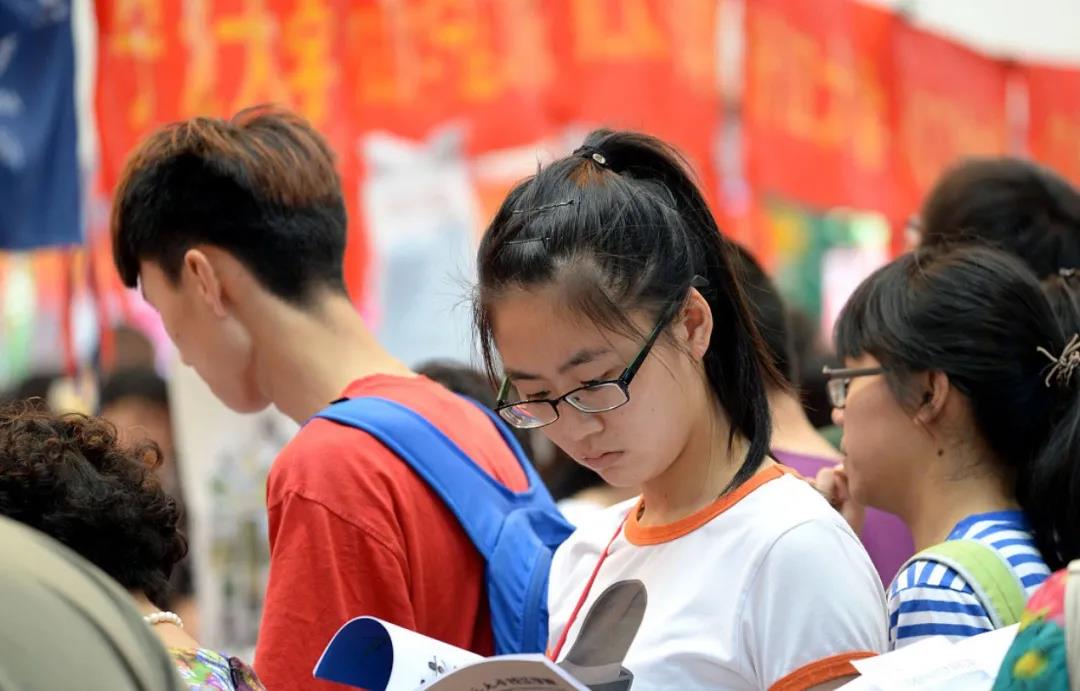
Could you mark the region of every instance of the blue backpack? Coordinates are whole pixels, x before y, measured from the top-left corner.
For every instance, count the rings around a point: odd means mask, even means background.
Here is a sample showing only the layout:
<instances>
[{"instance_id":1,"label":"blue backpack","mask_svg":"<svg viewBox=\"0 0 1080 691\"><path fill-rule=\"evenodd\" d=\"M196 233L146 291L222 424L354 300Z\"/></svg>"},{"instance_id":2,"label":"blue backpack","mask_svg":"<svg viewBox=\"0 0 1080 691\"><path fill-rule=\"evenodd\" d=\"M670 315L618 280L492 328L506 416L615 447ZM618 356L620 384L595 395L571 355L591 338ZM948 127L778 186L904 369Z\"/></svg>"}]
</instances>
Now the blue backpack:
<instances>
[{"instance_id":1,"label":"blue backpack","mask_svg":"<svg viewBox=\"0 0 1080 691\"><path fill-rule=\"evenodd\" d=\"M489 417L519 461L530 487L517 494L493 479L444 434L416 412L396 402L376 397L363 397L336 402L315 416L366 431L407 463L436 492L452 512L487 563L486 580L493 628L496 654L544 653L548 636L547 589L551 560L555 550L574 530L563 517L515 438L495 413L475 402Z\"/></svg>"}]
</instances>

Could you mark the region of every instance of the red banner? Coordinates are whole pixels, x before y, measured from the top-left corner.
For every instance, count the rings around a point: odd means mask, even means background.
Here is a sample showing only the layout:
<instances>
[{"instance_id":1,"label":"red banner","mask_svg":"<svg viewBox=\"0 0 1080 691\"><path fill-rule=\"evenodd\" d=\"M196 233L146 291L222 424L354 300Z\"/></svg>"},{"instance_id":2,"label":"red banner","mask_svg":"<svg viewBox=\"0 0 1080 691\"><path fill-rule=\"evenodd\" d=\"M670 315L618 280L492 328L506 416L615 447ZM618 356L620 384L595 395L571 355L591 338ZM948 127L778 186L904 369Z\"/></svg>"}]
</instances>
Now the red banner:
<instances>
[{"instance_id":1,"label":"red banner","mask_svg":"<svg viewBox=\"0 0 1080 691\"><path fill-rule=\"evenodd\" d=\"M227 116L251 104L274 102L296 109L324 133L339 156L352 227L347 277L356 294L363 284L364 248L357 231L360 177L364 174L358 145L363 134L380 130L420 140L442 125L463 125L467 152L474 155L532 143L572 125L637 127L670 139L688 155L711 191L715 189L711 149L720 111L715 85L716 8L713 0L557 0L410 0L394 3L359 0L107 0L97 3L100 35L97 103L105 188L112 190L126 156L143 136L164 123L198 115Z\"/></svg>"},{"instance_id":2,"label":"red banner","mask_svg":"<svg viewBox=\"0 0 1080 691\"><path fill-rule=\"evenodd\" d=\"M553 26L561 28L553 34L553 50L559 82L551 89L550 100L554 121L590 128L598 126L632 129L652 133L675 145L689 160L710 200L715 200L717 191L713 147L721 116L716 64L717 6L716 0L562 0L549 4Z\"/></svg>"},{"instance_id":3,"label":"red banner","mask_svg":"<svg viewBox=\"0 0 1080 691\"><path fill-rule=\"evenodd\" d=\"M896 32L893 58L895 67L893 85L897 107L896 153L898 166L896 173L902 186L903 202L908 214L917 211L923 198L943 171L962 157L974 155L998 155L1006 153L1009 139L1006 109L1007 68L1003 63L972 51L948 39L906 26L899 26Z\"/></svg>"},{"instance_id":4,"label":"red banner","mask_svg":"<svg viewBox=\"0 0 1080 691\"><path fill-rule=\"evenodd\" d=\"M845 205L882 210L892 208L891 110L887 71L889 38L897 20L892 13L845 0L756 0L746 5L746 49L744 114L749 183L764 195L774 194L822 208Z\"/></svg>"},{"instance_id":5,"label":"red banner","mask_svg":"<svg viewBox=\"0 0 1080 691\"><path fill-rule=\"evenodd\" d=\"M160 125L198 115L226 117L245 107L262 103L278 103L298 110L326 135L339 157L339 168L347 190L356 188L357 172L350 115L340 107L344 86L338 67L345 43L345 8L352 6L347 0L127 0L96 3L99 29L97 111L104 189L112 192L125 159L141 139ZM346 260L346 279L356 296L362 284L367 251L353 224ZM352 222L357 218L355 195L346 194Z\"/></svg>"},{"instance_id":6,"label":"red banner","mask_svg":"<svg viewBox=\"0 0 1080 691\"><path fill-rule=\"evenodd\" d=\"M749 183L762 196L774 195L822 209L841 205L880 211L895 225L919 208L920 201L942 171L961 156L1005 153L1008 140L1006 105L1007 70L1003 63L973 52L951 41L907 25L896 15L849 0L796 1L758 0L747 4L744 120Z\"/></svg>"},{"instance_id":7,"label":"red banner","mask_svg":"<svg viewBox=\"0 0 1080 691\"><path fill-rule=\"evenodd\" d=\"M422 138L439 125L458 122L467 128L468 149L474 153L531 142L548 132L550 127L545 100L556 78L550 44L553 27L542 0L520 0L516 2L450 0L415 0L390 4L369 0L351 3L345 19L348 48L339 56L343 79L349 86L348 108L358 131L387 130L405 137Z\"/></svg>"},{"instance_id":8,"label":"red banner","mask_svg":"<svg viewBox=\"0 0 1080 691\"><path fill-rule=\"evenodd\" d=\"M1027 66L1021 69L1027 83L1029 98L1029 129L1028 146L1032 157L1061 173L1075 184L1080 185L1080 70L1056 68L1041 66Z\"/></svg>"}]
</instances>

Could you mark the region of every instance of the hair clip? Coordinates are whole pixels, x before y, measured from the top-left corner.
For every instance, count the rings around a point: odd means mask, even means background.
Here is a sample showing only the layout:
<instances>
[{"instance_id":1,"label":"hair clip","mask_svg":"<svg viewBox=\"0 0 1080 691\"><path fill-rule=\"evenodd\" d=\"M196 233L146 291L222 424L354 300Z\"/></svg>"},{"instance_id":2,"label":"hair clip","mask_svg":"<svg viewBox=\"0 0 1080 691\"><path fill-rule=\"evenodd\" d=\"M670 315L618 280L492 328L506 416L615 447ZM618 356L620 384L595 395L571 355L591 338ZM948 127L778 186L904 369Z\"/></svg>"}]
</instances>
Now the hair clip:
<instances>
[{"instance_id":1,"label":"hair clip","mask_svg":"<svg viewBox=\"0 0 1080 691\"><path fill-rule=\"evenodd\" d=\"M538 242L543 243L546 247L551 238L550 236L542 236L533 238L509 240L505 242L505 245L518 245L529 244Z\"/></svg>"},{"instance_id":2,"label":"hair clip","mask_svg":"<svg viewBox=\"0 0 1080 691\"><path fill-rule=\"evenodd\" d=\"M607 167L607 157L595 147L585 145L580 147L573 152L573 155L591 159L601 166Z\"/></svg>"},{"instance_id":3,"label":"hair clip","mask_svg":"<svg viewBox=\"0 0 1080 691\"><path fill-rule=\"evenodd\" d=\"M565 201L543 205L534 208L524 209L515 209L510 213L517 215L517 214L534 213L546 211L561 207L572 205L576 202L573 198Z\"/></svg>"},{"instance_id":4,"label":"hair clip","mask_svg":"<svg viewBox=\"0 0 1080 691\"><path fill-rule=\"evenodd\" d=\"M1055 379L1059 385L1068 386L1075 370L1080 366L1080 334L1074 334L1063 350L1060 356L1056 356L1041 346L1036 349L1048 358L1053 364L1044 381L1047 388L1051 387Z\"/></svg>"}]
</instances>

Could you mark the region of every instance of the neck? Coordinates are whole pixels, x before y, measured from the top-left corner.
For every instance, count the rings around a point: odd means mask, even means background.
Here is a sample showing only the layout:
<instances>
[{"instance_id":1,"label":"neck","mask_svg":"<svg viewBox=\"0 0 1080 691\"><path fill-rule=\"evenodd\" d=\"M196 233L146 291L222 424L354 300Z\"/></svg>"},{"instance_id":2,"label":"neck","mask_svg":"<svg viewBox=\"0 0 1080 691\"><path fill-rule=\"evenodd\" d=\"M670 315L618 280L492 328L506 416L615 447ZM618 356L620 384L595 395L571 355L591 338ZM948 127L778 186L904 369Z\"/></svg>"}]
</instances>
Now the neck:
<instances>
[{"instance_id":1,"label":"neck","mask_svg":"<svg viewBox=\"0 0 1080 691\"><path fill-rule=\"evenodd\" d=\"M588 488L573 495L573 499L590 502L605 507L610 507L639 495L640 493L637 488L622 488L604 484Z\"/></svg>"},{"instance_id":2,"label":"neck","mask_svg":"<svg viewBox=\"0 0 1080 691\"><path fill-rule=\"evenodd\" d=\"M932 470L910 484L906 504L896 512L912 531L916 552L944 541L959 522L970 515L994 511L1018 509L1011 482L997 470L1000 466L997 459L972 453L956 453L954 457L936 458L937 463L931 463Z\"/></svg>"},{"instance_id":3,"label":"neck","mask_svg":"<svg viewBox=\"0 0 1080 691\"><path fill-rule=\"evenodd\" d=\"M161 611L161 609L152 603L144 593L140 591L132 591L131 594L137 608L141 614L146 615L152 614Z\"/></svg>"},{"instance_id":4,"label":"neck","mask_svg":"<svg viewBox=\"0 0 1080 691\"><path fill-rule=\"evenodd\" d=\"M322 295L309 309L301 310L266 296L256 302L243 317L253 335L256 351L255 357L260 387L277 408L298 423L302 424L340 395L351 382L364 377L379 374L414 376L408 368L389 354L374 338L346 296L335 293Z\"/></svg>"},{"instance_id":5,"label":"neck","mask_svg":"<svg viewBox=\"0 0 1080 691\"><path fill-rule=\"evenodd\" d=\"M162 622L152 626L152 630L166 648L189 649L195 649L200 647L198 642L182 629L169 622ZM139 612L145 616L162 610L151 602L142 591L131 591L132 598Z\"/></svg>"},{"instance_id":6,"label":"neck","mask_svg":"<svg viewBox=\"0 0 1080 691\"><path fill-rule=\"evenodd\" d=\"M815 456L840 461L843 457L811 424L800 401L794 394L782 389L777 389L769 392L769 401L773 424L771 445L774 449Z\"/></svg>"},{"instance_id":7,"label":"neck","mask_svg":"<svg viewBox=\"0 0 1080 691\"><path fill-rule=\"evenodd\" d=\"M666 525L691 515L714 502L724 491L745 459L749 443L738 435L729 447L729 423L718 413L706 416L690 431L688 444L665 471L642 486L642 498L644 509L639 521L643 525ZM715 402L709 407L717 408Z\"/></svg>"}]
</instances>

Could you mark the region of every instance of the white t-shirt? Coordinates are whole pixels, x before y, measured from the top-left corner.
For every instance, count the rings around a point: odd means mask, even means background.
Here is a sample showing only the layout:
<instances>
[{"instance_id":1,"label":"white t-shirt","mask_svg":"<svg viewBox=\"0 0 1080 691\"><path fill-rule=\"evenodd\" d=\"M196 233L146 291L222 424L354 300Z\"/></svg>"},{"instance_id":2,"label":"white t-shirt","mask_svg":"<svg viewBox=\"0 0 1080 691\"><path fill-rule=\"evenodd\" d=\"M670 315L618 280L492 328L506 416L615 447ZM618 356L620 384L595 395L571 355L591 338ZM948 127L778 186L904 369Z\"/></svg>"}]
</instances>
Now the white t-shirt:
<instances>
[{"instance_id":1,"label":"white t-shirt","mask_svg":"<svg viewBox=\"0 0 1080 691\"><path fill-rule=\"evenodd\" d=\"M840 515L810 486L776 466L761 471L740 488L686 519L667 526L640 526L636 499L608 509L602 518L577 531L554 555L549 589L550 645L554 649L602 554L621 524L625 523L603 563L558 657L584 683L632 681L632 691L718 689L806 688L822 680L849 659L888 650L886 606L881 582L863 546ZM631 688L619 683L609 688Z\"/></svg>"},{"instance_id":2,"label":"white t-shirt","mask_svg":"<svg viewBox=\"0 0 1080 691\"><path fill-rule=\"evenodd\" d=\"M567 498L557 502L557 507L569 523L576 528L584 527L597 520L602 520L609 507L603 505L593 501L571 498Z\"/></svg>"}]
</instances>

